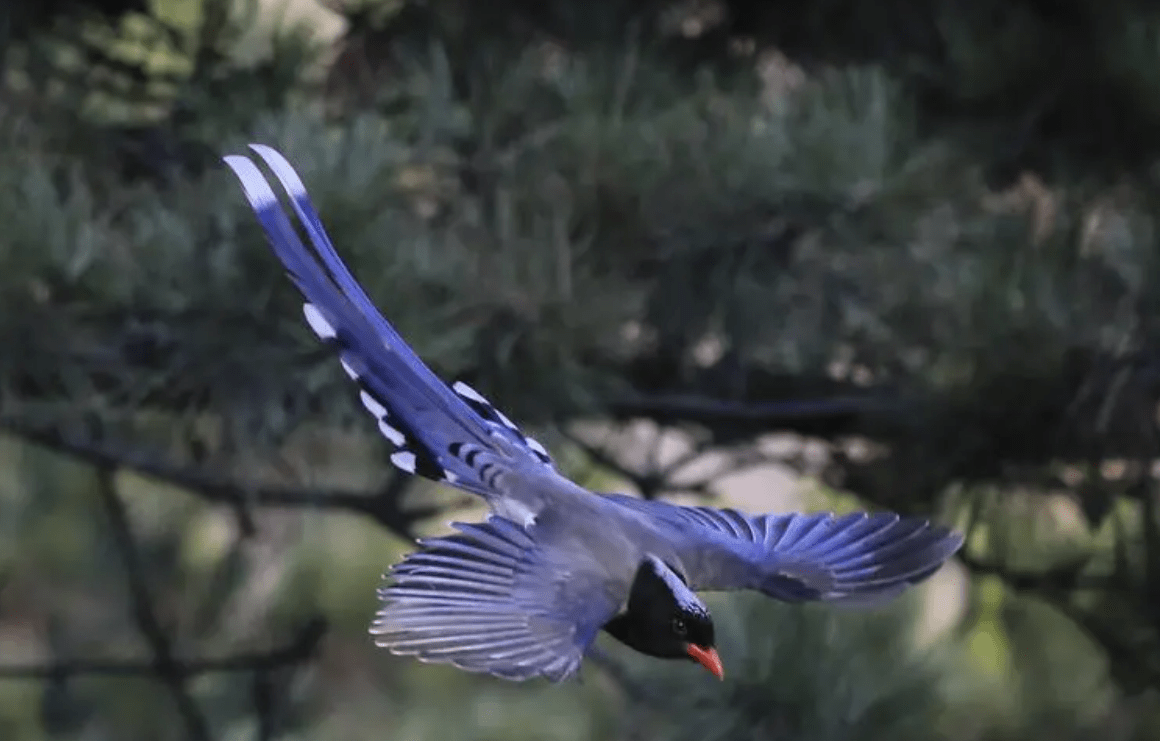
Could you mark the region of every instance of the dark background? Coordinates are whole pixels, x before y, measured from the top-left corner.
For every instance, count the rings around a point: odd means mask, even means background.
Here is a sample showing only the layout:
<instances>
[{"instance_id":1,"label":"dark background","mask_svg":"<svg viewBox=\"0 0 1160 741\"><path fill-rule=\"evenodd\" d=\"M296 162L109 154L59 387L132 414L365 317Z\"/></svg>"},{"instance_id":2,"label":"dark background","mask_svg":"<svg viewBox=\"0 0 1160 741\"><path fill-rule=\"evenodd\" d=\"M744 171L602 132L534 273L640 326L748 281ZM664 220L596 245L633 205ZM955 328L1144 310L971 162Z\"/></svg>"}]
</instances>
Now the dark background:
<instances>
[{"instance_id":1,"label":"dark background","mask_svg":"<svg viewBox=\"0 0 1160 741\"><path fill-rule=\"evenodd\" d=\"M1160 739L1160 514L1157 509L1160 259L1160 7L1130 0L793 0L737 1L444 0L282 5L235 0L64 0L3 4L0 34L0 739L403 739L974 740ZM299 168L342 255L386 314L442 377L467 379L552 448L565 471L590 487L731 504L751 510L884 508L936 517L967 532L962 558L890 608L869 613L783 606L744 594L713 597L728 680L720 685L694 666L641 659L602 639L577 685L511 684L387 656L366 635L381 572L420 535L479 512L457 493L396 475L335 360L306 332L295 295L219 157L255 140L276 146Z\"/></svg>"}]
</instances>

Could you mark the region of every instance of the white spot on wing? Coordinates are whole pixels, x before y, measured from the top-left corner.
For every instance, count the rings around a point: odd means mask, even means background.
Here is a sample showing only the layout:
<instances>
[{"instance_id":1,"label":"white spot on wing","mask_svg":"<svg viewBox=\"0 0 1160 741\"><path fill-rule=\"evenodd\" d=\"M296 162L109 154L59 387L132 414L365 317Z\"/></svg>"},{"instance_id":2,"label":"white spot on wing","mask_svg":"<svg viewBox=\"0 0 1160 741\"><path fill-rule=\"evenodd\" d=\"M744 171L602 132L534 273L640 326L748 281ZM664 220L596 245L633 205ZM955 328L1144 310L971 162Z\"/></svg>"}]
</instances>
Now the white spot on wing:
<instances>
[{"instance_id":1,"label":"white spot on wing","mask_svg":"<svg viewBox=\"0 0 1160 741\"><path fill-rule=\"evenodd\" d=\"M535 439L530 437L525 437L525 441L527 445L532 451L545 457L549 459L550 455L544 446Z\"/></svg>"},{"instance_id":2,"label":"white spot on wing","mask_svg":"<svg viewBox=\"0 0 1160 741\"><path fill-rule=\"evenodd\" d=\"M526 505L510 497L501 497L495 503L495 510L496 514L519 524L526 529L536 522L536 513Z\"/></svg>"},{"instance_id":3,"label":"white spot on wing","mask_svg":"<svg viewBox=\"0 0 1160 741\"><path fill-rule=\"evenodd\" d=\"M349 364L345 358L341 358L340 361L344 371L352 379L356 380L360 377L353 367Z\"/></svg>"},{"instance_id":4,"label":"white spot on wing","mask_svg":"<svg viewBox=\"0 0 1160 741\"><path fill-rule=\"evenodd\" d=\"M518 427L504 414L500 410L493 407L493 410L502 423L510 429L514 430L518 430Z\"/></svg>"},{"instance_id":5,"label":"white spot on wing","mask_svg":"<svg viewBox=\"0 0 1160 741\"><path fill-rule=\"evenodd\" d=\"M402 446L405 442L405 437L402 432L390 425L383 419L380 418L378 426L381 434L396 446Z\"/></svg>"},{"instance_id":6,"label":"white spot on wing","mask_svg":"<svg viewBox=\"0 0 1160 741\"><path fill-rule=\"evenodd\" d=\"M415 473L416 467L416 457L414 453L405 450L393 453L390 457L391 462L402 470L408 473Z\"/></svg>"},{"instance_id":7,"label":"white spot on wing","mask_svg":"<svg viewBox=\"0 0 1160 741\"><path fill-rule=\"evenodd\" d=\"M253 162L247 158L239 155L228 155L222 159L234 172L241 184L245 196L254 210L259 211L277 207L277 199L261 172Z\"/></svg>"},{"instance_id":8,"label":"white spot on wing","mask_svg":"<svg viewBox=\"0 0 1160 741\"><path fill-rule=\"evenodd\" d=\"M280 153L268 146L260 144L250 144L250 148L259 154L279 178L289 194L294 198L307 198L306 188L297 173L289 163Z\"/></svg>"},{"instance_id":9,"label":"white spot on wing","mask_svg":"<svg viewBox=\"0 0 1160 741\"><path fill-rule=\"evenodd\" d=\"M492 405L484 397L467 384L461 381L456 381L452 388L455 392L461 396L472 401L484 404L490 407Z\"/></svg>"},{"instance_id":10,"label":"white spot on wing","mask_svg":"<svg viewBox=\"0 0 1160 741\"><path fill-rule=\"evenodd\" d=\"M360 399L365 408L375 417L381 420L388 416L387 409L376 399L364 390L360 392Z\"/></svg>"},{"instance_id":11,"label":"white spot on wing","mask_svg":"<svg viewBox=\"0 0 1160 741\"><path fill-rule=\"evenodd\" d=\"M303 313L310 327L321 340L330 340L335 338L337 334L332 325L312 303L305 303L303 306Z\"/></svg>"}]
</instances>

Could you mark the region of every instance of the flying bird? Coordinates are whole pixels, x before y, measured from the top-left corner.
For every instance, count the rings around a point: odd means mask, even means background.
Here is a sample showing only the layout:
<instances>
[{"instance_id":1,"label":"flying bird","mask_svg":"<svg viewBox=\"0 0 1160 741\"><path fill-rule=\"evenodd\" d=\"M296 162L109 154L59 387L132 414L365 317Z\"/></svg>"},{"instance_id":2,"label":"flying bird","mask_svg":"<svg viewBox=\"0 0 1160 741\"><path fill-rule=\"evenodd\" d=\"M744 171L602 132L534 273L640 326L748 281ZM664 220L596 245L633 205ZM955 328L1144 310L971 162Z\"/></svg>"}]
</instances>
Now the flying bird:
<instances>
[{"instance_id":1,"label":"flying bird","mask_svg":"<svg viewBox=\"0 0 1160 741\"><path fill-rule=\"evenodd\" d=\"M319 339L332 346L383 437L396 448L389 459L401 470L481 496L491 510L485 522L452 524L454 534L419 540L419 548L390 569L370 631L377 645L396 653L516 681L542 677L558 682L574 675L601 629L635 650L654 657L693 660L723 679L710 613L697 591L751 589L785 602L821 601L859 605L878 605L932 574L962 546L962 535L930 521L888 513L751 515L728 509L674 504L586 490L558 472L548 451L475 390L461 381L447 386L420 359L378 310L338 256L298 174L285 158L269 146L250 145L280 183L308 241L308 249L257 164L242 154L225 156L276 255L304 297L303 318Z\"/></svg>"}]
</instances>

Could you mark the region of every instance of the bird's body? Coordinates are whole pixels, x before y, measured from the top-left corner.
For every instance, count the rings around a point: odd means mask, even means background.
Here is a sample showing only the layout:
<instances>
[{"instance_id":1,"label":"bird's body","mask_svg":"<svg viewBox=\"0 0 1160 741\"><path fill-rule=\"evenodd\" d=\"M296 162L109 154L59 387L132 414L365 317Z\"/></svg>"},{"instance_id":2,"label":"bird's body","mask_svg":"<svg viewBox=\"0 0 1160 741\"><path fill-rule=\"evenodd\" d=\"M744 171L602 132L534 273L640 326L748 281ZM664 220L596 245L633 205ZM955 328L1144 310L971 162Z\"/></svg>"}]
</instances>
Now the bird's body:
<instances>
[{"instance_id":1,"label":"bird's body","mask_svg":"<svg viewBox=\"0 0 1160 741\"><path fill-rule=\"evenodd\" d=\"M693 658L721 677L711 618L695 590L753 589L784 601L822 600L860 604L879 604L933 573L961 546L961 535L926 521L887 513L746 515L732 510L683 506L585 490L556 471L548 452L467 384L446 385L434 375L376 309L335 252L297 174L281 155L266 146L252 145L286 190L312 249L306 248L257 166L245 156L226 156L279 259L305 298L304 317L317 336L334 347L384 437L397 448L390 460L401 469L482 496L492 513L485 523L453 524L458 533L419 542L422 547L391 569L392 583L379 591L383 604L371 627L377 643L395 652L513 679L543 676L557 681L576 673L587 648L602 629L635 649L654 656Z\"/></svg>"}]
</instances>

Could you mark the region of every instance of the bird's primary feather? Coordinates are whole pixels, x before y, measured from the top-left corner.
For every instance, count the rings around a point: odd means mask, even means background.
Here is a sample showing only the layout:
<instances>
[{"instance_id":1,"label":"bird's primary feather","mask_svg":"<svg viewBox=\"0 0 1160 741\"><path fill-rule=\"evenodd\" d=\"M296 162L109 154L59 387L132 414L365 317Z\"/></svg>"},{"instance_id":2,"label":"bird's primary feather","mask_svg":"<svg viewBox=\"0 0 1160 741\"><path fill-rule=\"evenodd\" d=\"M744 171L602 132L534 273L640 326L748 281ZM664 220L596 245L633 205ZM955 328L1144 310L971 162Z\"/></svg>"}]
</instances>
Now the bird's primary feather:
<instances>
[{"instance_id":1,"label":"bird's primary feather","mask_svg":"<svg viewBox=\"0 0 1160 741\"><path fill-rule=\"evenodd\" d=\"M613 597L585 580L572 580L542 559L534 541L522 527L502 518L494 517L481 524L454 523L458 534L422 541L422 548L391 569L392 584L381 589L382 606L371 628L378 644L398 654L414 655L422 660L448 662L469 671L484 671L507 679L524 679L539 675L558 681L574 674L595 635L617 606Z\"/></svg>"},{"instance_id":2,"label":"bird's primary feather","mask_svg":"<svg viewBox=\"0 0 1160 741\"><path fill-rule=\"evenodd\" d=\"M927 578L961 547L962 537L948 528L915 518L902 518L892 513L858 513L836 516L829 513L748 515L731 509L676 506L665 502L613 495L613 499L623 506L645 514L671 531L670 539L689 572L691 587L708 590L755 589L782 601L822 600L852 604L872 604L889 599L904 589Z\"/></svg>"}]
</instances>

